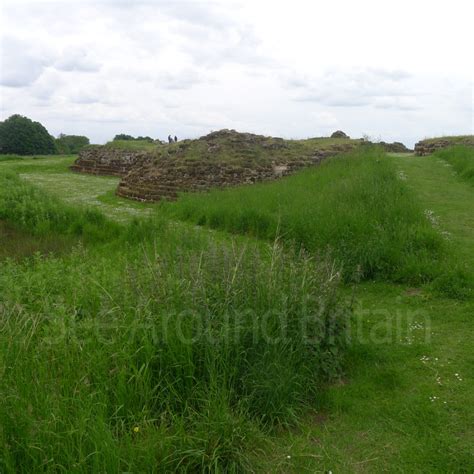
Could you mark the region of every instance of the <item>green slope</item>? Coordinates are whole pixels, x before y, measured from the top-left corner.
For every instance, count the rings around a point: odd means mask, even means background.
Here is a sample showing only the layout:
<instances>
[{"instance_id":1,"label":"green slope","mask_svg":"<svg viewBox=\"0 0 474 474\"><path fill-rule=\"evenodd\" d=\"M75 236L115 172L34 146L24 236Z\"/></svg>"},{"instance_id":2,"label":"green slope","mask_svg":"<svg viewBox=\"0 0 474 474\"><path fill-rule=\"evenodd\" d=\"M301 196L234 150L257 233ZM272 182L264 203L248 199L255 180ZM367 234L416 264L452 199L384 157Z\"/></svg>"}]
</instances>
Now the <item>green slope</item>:
<instances>
[{"instance_id":1,"label":"green slope","mask_svg":"<svg viewBox=\"0 0 474 474\"><path fill-rule=\"evenodd\" d=\"M356 313L353 326L354 342L347 379L330 389L314 416L309 416L300 431L283 436L276 442L274 454L268 460L268 466L280 472L385 472L456 473L471 472L474 465L474 355L472 343L474 339L474 302L437 298L422 288L370 283L355 287ZM440 231L449 231L451 241L468 266L474 266L474 190L469 184L460 180L444 162L434 157L418 157L395 155L394 161L416 193L424 209L434 211Z\"/></svg>"}]
</instances>

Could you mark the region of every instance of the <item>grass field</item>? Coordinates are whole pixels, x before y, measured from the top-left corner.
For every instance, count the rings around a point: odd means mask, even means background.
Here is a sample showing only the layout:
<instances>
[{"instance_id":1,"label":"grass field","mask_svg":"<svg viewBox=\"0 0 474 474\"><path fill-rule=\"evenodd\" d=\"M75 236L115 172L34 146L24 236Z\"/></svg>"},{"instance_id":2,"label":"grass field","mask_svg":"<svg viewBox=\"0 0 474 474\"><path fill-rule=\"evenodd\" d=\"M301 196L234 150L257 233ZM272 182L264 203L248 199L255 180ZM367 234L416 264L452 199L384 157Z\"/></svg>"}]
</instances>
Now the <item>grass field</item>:
<instances>
[{"instance_id":1,"label":"grass field","mask_svg":"<svg viewBox=\"0 0 474 474\"><path fill-rule=\"evenodd\" d=\"M174 470L225 472L472 472L474 457L474 360L471 344L474 336L474 298L448 289L457 282L444 265L474 267L474 188L438 156L394 155L389 159L378 155L304 173L273 185L230 190L211 202L213 195L187 196L177 203L153 206L121 200L113 194L116 178L77 175L67 171L73 157L0 161L0 239L2 246L0 253L0 375L0 472L169 472ZM336 321L337 334L345 334L328 346L324 338L309 351L292 324L307 315L308 305L327 322ZM353 265L383 261L391 269L402 262L406 283L396 283L391 271L376 271L343 284L331 261L336 254L343 263L346 255L356 255ZM189 338L203 330L214 343L183 345L173 325L171 339L165 339L156 324L156 315L178 314L185 309L209 322L204 329L192 324L201 319L181 320L180 330ZM254 342L247 318L236 325L224 316L234 309L245 315L250 307L258 314L288 315L290 319L269 318L266 327L273 338L286 326L289 336L283 346L258 338ZM406 278L428 264L406 265L409 254L434 258L443 295L425 278ZM338 245L328 255L320 237L312 240L320 225ZM361 229L350 218L351 202L364 223ZM289 241L305 243L309 254L292 249ZM245 219L242 210L255 208L257 202L261 213ZM379 236L383 246L371 245L371 253L360 251ZM229 331L242 331L247 337L228 340ZM385 253L390 241L404 251ZM347 331L342 328L351 307L352 313ZM203 223L219 230L193 227ZM273 245L276 234L285 245ZM227 230L247 235L234 237Z\"/></svg>"}]
</instances>

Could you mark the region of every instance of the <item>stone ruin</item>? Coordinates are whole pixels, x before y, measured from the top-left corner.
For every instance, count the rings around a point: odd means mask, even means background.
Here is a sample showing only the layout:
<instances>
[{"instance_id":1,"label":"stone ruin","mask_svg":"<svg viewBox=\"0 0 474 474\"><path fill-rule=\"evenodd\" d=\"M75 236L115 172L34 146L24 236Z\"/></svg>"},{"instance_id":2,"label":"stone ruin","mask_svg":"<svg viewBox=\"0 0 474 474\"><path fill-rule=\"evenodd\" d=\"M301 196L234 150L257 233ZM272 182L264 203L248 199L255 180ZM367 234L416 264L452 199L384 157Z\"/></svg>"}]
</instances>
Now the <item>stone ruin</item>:
<instances>
[{"instance_id":1,"label":"stone ruin","mask_svg":"<svg viewBox=\"0 0 474 474\"><path fill-rule=\"evenodd\" d=\"M344 132L340 130L337 130L331 134L330 138L342 138L349 139L350 137Z\"/></svg>"},{"instance_id":2,"label":"stone ruin","mask_svg":"<svg viewBox=\"0 0 474 474\"><path fill-rule=\"evenodd\" d=\"M128 150L106 146L90 146L81 151L77 160L71 168L73 171L99 175L110 175L122 177L116 193L120 196L142 201L158 201L164 198L174 200L180 192L206 191L212 188L242 185L277 179L291 174L303 168L316 165L324 158L349 151L362 143L357 140L350 141L342 140L340 144L332 142L322 145L320 141L313 145L302 145L303 141L289 140L246 133L240 133L233 130L220 130L209 134L196 140L186 140L176 143L157 146L155 151L142 151Z\"/></svg>"},{"instance_id":3,"label":"stone ruin","mask_svg":"<svg viewBox=\"0 0 474 474\"><path fill-rule=\"evenodd\" d=\"M423 156L431 154L440 149L447 148L452 146L459 145L474 146L474 135L467 135L469 136L451 137L444 137L436 139L428 139L420 141L417 144L416 142L414 151L416 156Z\"/></svg>"},{"instance_id":4,"label":"stone ruin","mask_svg":"<svg viewBox=\"0 0 474 474\"><path fill-rule=\"evenodd\" d=\"M145 161L123 178L118 187L117 195L141 201L157 201L163 199L175 200L180 192L206 191L212 188L242 185L277 179L286 176L304 168L318 164L322 159L354 148L354 144L333 145L330 150L315 150L309 155L296 158L290 155L291 143L282 139L244 133L239 133L233 130L221 130L195 140L187 140L179 144L171 156L159 156L152 160ZM189 158L192 148L200 150L199 159ZM221 155L225 153L225 160Z\"/></svg>"},{"instance_id":5,"label":"stone ruin","mask_svg":"<svg viewBox=\"0 0 474 474\"><path fill-rule=\"evenodd\" d=\"M302 168L318 164L323 157L316 155L310 159L284 164L272 162L262 163L256 166L252 165L228 163L183 161L175 158L167 159L163 158L153 162L148 162L133 170L120 181L117 191L117 195L141 201L157 201L163 199L176 200L179 192L191 192L206 191L212 188L235 186L249 184L276 179L289 175Z\"/></svg>"},{"instance_id":6,"label":"stone ruin","mask_svg":"<svg viewBox=\"0 0 474 474\"><path fill-rule=\"evenodd\" d=\"M127 175L130 171L150 158L149 152L143 151L138 151L114 148L103 146L88 146L80 151L78 158L70 168L72 171L98 175L108 175L122 177Z\"/></svg>"}]
</instances>

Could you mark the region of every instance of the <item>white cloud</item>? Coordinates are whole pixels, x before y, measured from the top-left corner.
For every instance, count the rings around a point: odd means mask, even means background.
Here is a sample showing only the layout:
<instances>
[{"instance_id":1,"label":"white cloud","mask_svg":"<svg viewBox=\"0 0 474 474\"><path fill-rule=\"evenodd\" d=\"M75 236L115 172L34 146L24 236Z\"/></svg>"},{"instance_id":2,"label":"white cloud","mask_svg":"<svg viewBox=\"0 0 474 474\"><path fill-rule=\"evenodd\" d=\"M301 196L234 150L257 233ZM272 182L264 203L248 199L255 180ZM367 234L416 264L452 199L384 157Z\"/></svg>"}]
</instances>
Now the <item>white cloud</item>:
<instances>
[{"instance_id":1,"label":"white cloud","mask_svg":"<svg viewBox=\"0 0 474 474\"><path fill-rule=\"evenodd\" d=\"M393 71L389 70L369 68L349 71L338 70L330 71L317 77L310 78L305 76L292 75L286 79L286 84L289 89L294 89L296 93L294 97L294 101L305 102L315 102L332 107L363 107L373 105L381 107L385 106L394 108L398 106L407 108L411 101L411 107L415 107L414 100L408 100L410 95L415 95L414 86L408 82L411 74L399 70Z\"/></svg>"},{"instance_id":2,"label":"white cloud","mask_svg":"<svg viewBox=\"0 0 474 474\"><path fill-rule=\"evenodd\" d=\"M465 0L454 0L453 8L446 9L444 2L433 0L427 10L424 4L405 0L390 4L373 0L321 2L295 0L291 3L277 0L215 0L211 2L156 0L119 1L103 0L62 1L4 0L3 16L0 20L1 51L0 94L1 119L13 113L22 113L42 122L55 133L71 132L89 135L93 141L103 142L118 132L164 137L169 134L196 136L214 129L226 127L290 137L319 136L339 128L354 136L369 135L411 143L420 137L441 132L472 133L472 77L468 59L471 55L469 3Z\"/></svg>"},{"instance_id":3,"label":"white cloud","mask_svg":"<svg viewBox=\"0 0 474 474\"><path fill-rule=\"evenodd\" d=\"M51 60L44 51L41 51L34 45L17 37L7 36L2 38L0 45L1 63L0 85L8 87L24 87L30 85L39 78L42 73L44 68Z\"/></svg>"},{"instance_id":4,"label":"white cloud","mask_svg":"<svg viewBox=\"0 0 474 474\"><path fill-rule=\"evenodd\" d=\"M100 70L100 63L92 57L91 53L87 49L79 47L71 47L63 49L59 57L54 63L55 68L62 71L73 72L81 71L82 72L96 72Z\"/></svg>"},{"instance_id":5,"label":"white cloud","mask_svg":"<svg viewBox=\"0 0 474 474\"><path fill-rule=\"evenodd\" d=\"M186 69L184 70L179 70L173 73L164 72L159 75L156 81L156 85L161 88L165 89L176 90L183 90L188 89L197 84L203 81L203 79L197 70L190 69Z\"/></svg>"}]
</instances>

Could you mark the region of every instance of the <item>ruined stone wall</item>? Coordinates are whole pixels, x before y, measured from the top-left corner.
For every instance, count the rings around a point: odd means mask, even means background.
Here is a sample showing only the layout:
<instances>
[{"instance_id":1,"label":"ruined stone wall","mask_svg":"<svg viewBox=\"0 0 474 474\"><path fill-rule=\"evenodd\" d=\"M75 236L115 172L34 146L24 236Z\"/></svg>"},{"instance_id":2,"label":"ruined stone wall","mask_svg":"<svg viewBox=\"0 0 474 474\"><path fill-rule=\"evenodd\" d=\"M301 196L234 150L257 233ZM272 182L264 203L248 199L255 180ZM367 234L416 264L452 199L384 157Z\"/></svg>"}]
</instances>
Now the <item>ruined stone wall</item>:
<instances>
[{"instance_id":1,"label":"ruined stone wall","mask_svg":"<svg viewBox=\"0 0 474 474\"><path fill-rule=\"evenodd\" d=\"M269 161L258 165L248 166L241 164L222 163L214 162L184 161L173 159L162 159L157 162L149 162L130 172L119 184L116 194L120 196L142 201L158 201L164 198L171 200L176 200L179 192L192 192L207 191L212 188L233 186L249 184L277 179L291 174L301 169L316 165L324 158L339 153L339 151L322 151L312 157L299 160L293 160L287 163L276 163Z\"/></svg>"},{"instance_id":2,"label":"ruined stone wall","mask_svg":"<svg viewBox=\"0 0 474 474\"><path fill-rule=\"evenodd\" d=\"M120 149L109 148L101 146L92 146L85 149L81 150L77 159L71 167L71 171L100 175L109 175L122 177L127 175L133 169L151 159L152 155L148 152L144 151L135 151Z\"/></svg>"},{"instance_id":3,"label":"ruined stone wall","mask_svg":"<svg viewBox=\"0 0 474 474\"><path fill-rule=\"evenodd\" d=\"M459 137L458 139L450 138L442 138L435 140L422 140L415 144L415 155L419 156L423 156L431 154L440 149L458 145L474 146L474 136L467 136L463 137Z\"/></svg>"},{"instance_id":4,"label":"ruined stone wall","mask_svg":"<svg viewBox=\"0 0 474 474\"><path fill-rule=\"evenodd\" d=\"M323 144L324 148L319 143L310 146L293 141L286 141L280 138L268 137L246 133L240 133L233 130L221 130L195 140L187 140L174 144L158 147L153 151L134 151L104 146L92 146L82 150L77 160L71 168L74 171L100 175L111 175L123 177L117 189L117 195L142 201L158 201L164 198L174 200L180 192L206 191L212 188L234 186L272 180L291 174L303 168L316 165L324 158L349 151L360 144L360 142Z\"/></svg>"}]
</instances>

